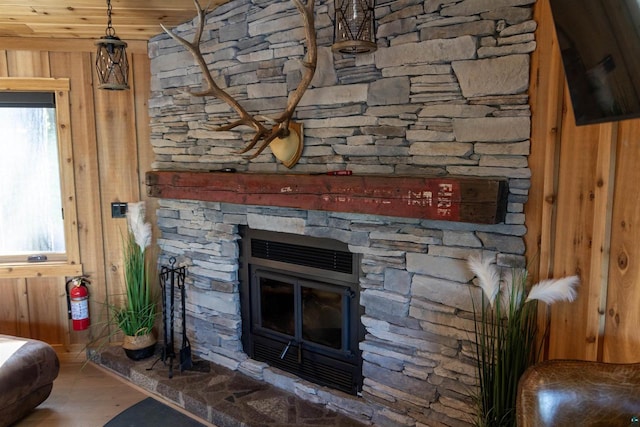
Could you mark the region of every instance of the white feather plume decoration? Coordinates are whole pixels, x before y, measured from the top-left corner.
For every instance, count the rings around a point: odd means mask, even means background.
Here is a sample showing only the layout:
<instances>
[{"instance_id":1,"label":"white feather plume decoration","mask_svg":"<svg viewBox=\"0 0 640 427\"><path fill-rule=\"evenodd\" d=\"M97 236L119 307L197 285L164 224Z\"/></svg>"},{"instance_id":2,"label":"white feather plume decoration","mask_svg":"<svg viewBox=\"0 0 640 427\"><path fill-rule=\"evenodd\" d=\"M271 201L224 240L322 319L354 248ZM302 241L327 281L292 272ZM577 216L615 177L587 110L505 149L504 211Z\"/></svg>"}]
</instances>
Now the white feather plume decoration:
<instances>
[{"instance_id":1,"label":"white feather plume decoration","mask_svg":"<svg viewBox=\"0 0 640 427\"><path fill-rule=\"evenodd\" d=\"M482 260L482 258L478 256L471 256L468 260L469 269L478 277L479 284L492 307L500 289L500 274L495 264L492 264L490 259Z\"/></svg>"},{"instance_id":2,"label":"white feather plume decoration","mask_svg":"<svg viewBox=\"0 0 640 427\"><path fill-rule=\"evenodd\" d=\"M500 301L503 308L509 308L512 302L516 306L521 304L523 300L526 288L526 270L512 268L503 270L503 275L500 293Z\"/></svg>"},{"instance_id":3,"label":"white feather plume decoration","mask_svg":"<svg viewBox=\"0 0 640 427\"><path fill-rule=\"evenodd\" d=\"M558 301L565 301L570 302L574 301L577 295L577 291L576 288L579 283L579 279L578 276L571 276L558 279L548 279L540 282L532 287L529 293L526 301L535 300L539 300L548 304L551 304Z\"/></svg>"},{"instance_id":4,"label":"white feather plume decoration","mask_svg":"<svg viewBox=\"0 0 640 427\"><path fill-rule=\"evenodd\" d=\"M135 242L139 246L141 251L144 251L151 242L152 228L150 223L145 223L145 218L146 210L144 201L131 203L127 203L127 218L129 229L133 234Z\"/></svg>"}]
</instances>

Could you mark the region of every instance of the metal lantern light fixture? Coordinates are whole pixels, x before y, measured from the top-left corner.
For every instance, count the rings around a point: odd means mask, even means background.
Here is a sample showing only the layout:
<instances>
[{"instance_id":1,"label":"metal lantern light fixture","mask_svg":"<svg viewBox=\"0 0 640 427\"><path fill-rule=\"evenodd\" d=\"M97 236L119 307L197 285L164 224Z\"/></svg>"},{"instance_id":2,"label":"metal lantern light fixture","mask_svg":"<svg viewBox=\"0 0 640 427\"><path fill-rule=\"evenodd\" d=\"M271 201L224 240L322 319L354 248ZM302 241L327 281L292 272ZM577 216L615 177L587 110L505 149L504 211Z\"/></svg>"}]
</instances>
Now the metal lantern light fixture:
<instances>
[{"instance_id":1,"label":"metal lantern light fixture","mask_svg":"<svg viewBox=\"0 0 640 427\"><path fill-rule=\"evenodd\" d=\"M111 23L111 1L107 0L107 11L108 21L105 36L96 42L97 47L96 68L99 81L99 89L124 90L129 88L128 83L128 62L126 52L127 43L119 39L116 35Z\"/></svg>"},{"instance_id":2,"label":"metal lantern light fixture","mask_svg":"<svg viewBox=\"0 0 640 427\"><path fill-rule=\"evenodd\" d=\"M335 12L334 43L332 47L333 51L350 54L365 53L375 51L377 47L375 40L374 10L375 8L374 0L334 0Z\"/></svg>"}]
</instances>

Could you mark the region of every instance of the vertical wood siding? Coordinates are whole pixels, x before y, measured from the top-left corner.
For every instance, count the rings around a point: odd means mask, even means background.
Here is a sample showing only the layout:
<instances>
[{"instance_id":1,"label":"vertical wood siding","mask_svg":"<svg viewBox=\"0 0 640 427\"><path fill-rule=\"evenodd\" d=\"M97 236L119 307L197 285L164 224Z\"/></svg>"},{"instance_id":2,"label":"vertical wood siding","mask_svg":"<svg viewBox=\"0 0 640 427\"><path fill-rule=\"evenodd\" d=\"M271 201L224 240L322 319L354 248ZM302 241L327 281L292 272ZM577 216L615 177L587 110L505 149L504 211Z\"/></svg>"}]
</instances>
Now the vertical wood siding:
<instances>
[{"instance_id":1,"label":"vertical wood siding","mask_svg":"<svg viewBox=\"0 0 640 427\"><path fill-rule=\"evenodd\" d=\"M127 91L101 91L95 83L95 55L92 41L87 41L86 48L78 50L78 41L70 42L65 50L65 40L57 41L54 49L50 41L35 40L29 51L21 47L12 48L3 42L4 50L0 50L0 77L64 77L70 80L71 123L81 262L86 275L90 276L91 313L92 323L98 323L106 314L104 303L122 293L121 250L122 236L126 229L126 220L111 218L111 202L128 202L146 199L143 178L152 161L147 108L149 89L149 63L145 45L137 44L128 52L131 69L130 81L131 89ZM0 333L15 334L40 339L70 351L82 348L90 332L72 332L67 315L65 277L58 278L0 279ZM149 201L148 212L154 224L155 206L154 201Z\"/></svg>"},{"instance_id":2,"label":"vertical wood siding","mask_svg":"<svg viewBox=\"0 0 640 427\"><path fill-rule=\"evenodd\" d=\"M529 162L532 172L532 188L526 208L527 234L527 255L538 278L557 277L577 273L581 279L578 300L570 304L556 304L546 313L550 328L547 358L572 358L613 362L640 362L640 334L637 329L640 319L640 246L636 243L640 237L636 225L640 220L640 199L635 188L640 177L637 165L640 158L640 119L579 127L575 126L548 1L537 1L535 12L538 25L536 36L537 47L532 64L531 100L533 117L532 146Z\"/></svg>"}]
</instances>

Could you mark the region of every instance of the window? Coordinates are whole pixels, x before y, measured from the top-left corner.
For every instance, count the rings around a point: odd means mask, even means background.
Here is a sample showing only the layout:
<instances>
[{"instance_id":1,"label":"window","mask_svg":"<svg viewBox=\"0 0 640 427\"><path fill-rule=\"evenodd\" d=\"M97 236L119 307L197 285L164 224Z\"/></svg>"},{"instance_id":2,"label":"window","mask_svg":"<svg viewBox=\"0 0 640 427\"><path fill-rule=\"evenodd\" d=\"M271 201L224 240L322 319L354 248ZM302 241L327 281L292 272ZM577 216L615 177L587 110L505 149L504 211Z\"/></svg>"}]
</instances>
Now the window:
<instances>
[{"instance_id":1,"label":"window","mask_svg":"<svg viewBox=\"0 0 640 427\"><path fill-rule=\"evenodd\" d=\"M0 201L0 268L0 277L22 277L50 275L60 276L81 274L79 257L73 173L71 142L69 122L68 79L16 79L6 78L0 80L6 90L0 91L0 127L2 134L0 141Z\"/></svg>"},{"instance_id":2,"label":"window","mask_svg":"<svg viewBox=\"0 0 640 427\"><path fill-rule=\"evenodd\" d=\"M65 252L63 214L61 200L56 121L54 97L52 93L30 92L0 92L0 129L4 129L4 137L0 139L0 182L12 184L0 186L0 216L2 223L0 230L0 256L5 257L16 256L23 259L27 256L52 255Z\"/></svg>"}]
</instances>

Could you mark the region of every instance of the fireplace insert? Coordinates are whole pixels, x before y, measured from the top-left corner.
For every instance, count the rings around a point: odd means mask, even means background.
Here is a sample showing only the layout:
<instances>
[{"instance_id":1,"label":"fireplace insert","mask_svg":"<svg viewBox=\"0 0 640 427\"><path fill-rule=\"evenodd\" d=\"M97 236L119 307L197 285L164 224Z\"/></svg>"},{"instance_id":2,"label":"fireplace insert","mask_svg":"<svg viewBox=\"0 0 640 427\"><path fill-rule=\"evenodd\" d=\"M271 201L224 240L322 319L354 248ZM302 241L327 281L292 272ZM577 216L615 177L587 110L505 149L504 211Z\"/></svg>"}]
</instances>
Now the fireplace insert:
<instances>
[{"instance_id":1,"label":"fireplace insert","mask_svg":"<svg viewBox=\"0 0 640 427\"><path fill-rule=\"evenodd\" d=\"M332 240L250 229L245 227L242 231L241 260L241 298L243 325L242 339L245 352L252 358L292 373L315 383L355 394L362 390L361 353L357 344L364 338L359 299L359 256L350 252L345 244Z\"/></svg>"}]
</instances>

